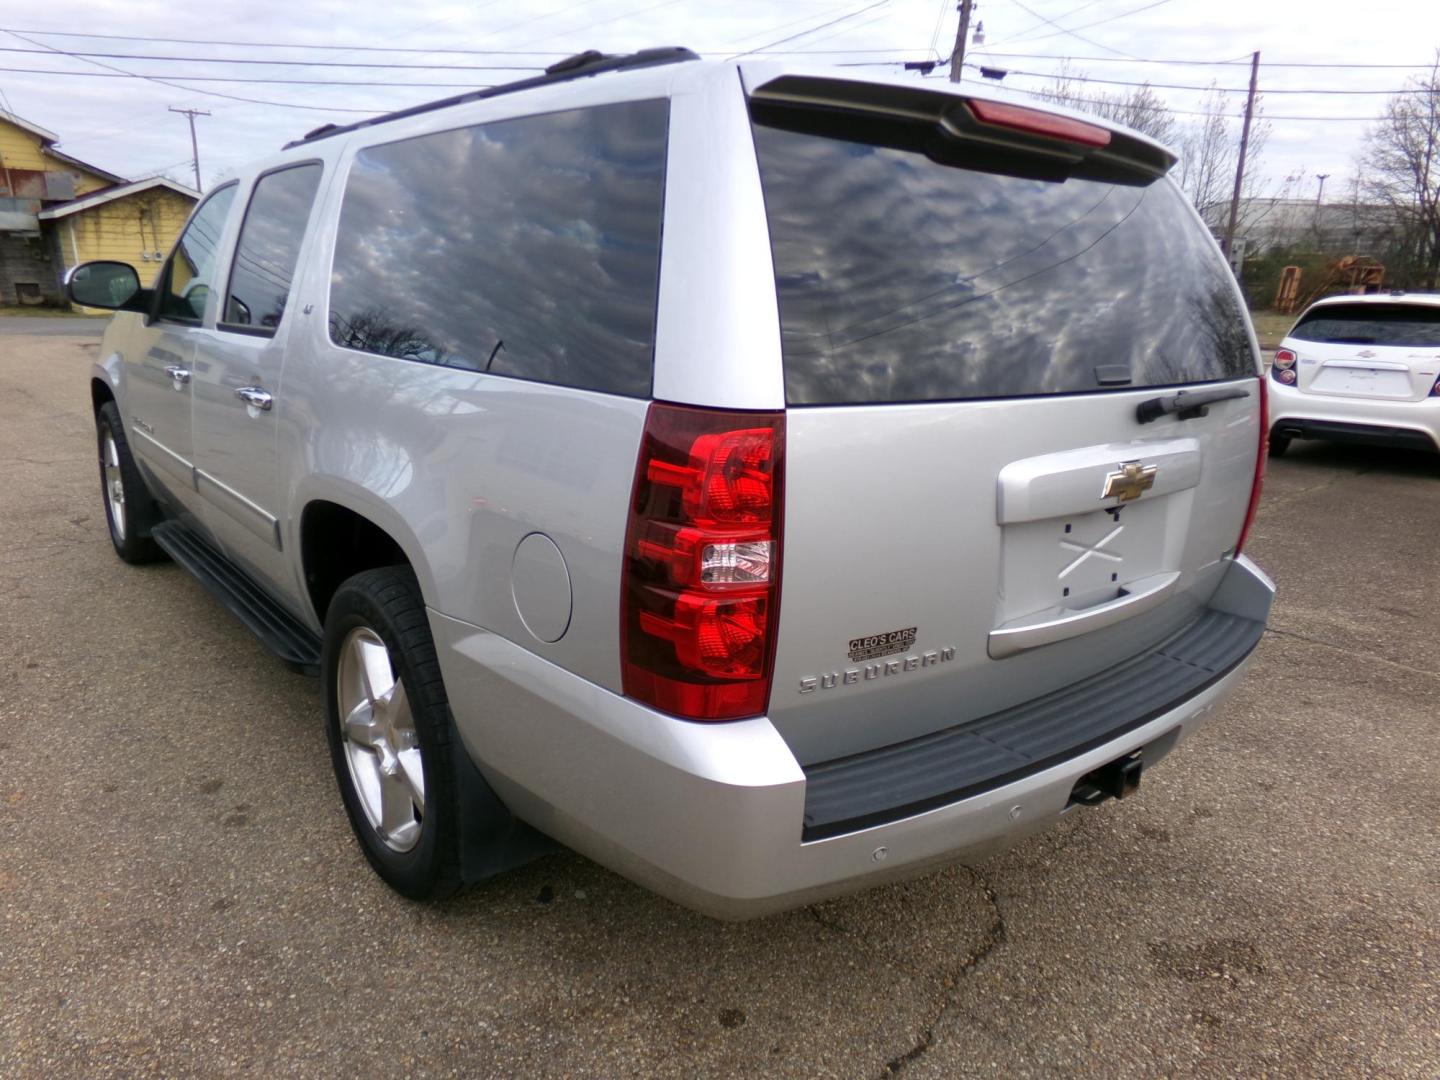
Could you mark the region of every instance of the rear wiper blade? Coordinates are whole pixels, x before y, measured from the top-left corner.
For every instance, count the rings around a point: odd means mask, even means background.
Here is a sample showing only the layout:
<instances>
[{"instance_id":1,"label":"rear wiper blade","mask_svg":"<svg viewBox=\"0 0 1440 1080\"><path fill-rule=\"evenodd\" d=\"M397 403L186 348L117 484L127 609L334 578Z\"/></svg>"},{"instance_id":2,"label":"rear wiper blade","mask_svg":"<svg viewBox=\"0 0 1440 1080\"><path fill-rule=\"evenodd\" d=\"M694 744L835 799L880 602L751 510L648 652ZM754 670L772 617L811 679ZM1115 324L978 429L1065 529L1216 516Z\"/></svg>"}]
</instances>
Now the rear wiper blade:
<instances>
[{"instance_id":1,"label":"rear wiper blade","mask_svg":"<svg viewBox=\"0 0 1440 1080\"><path fill-rule=\"evenodd\" d=\"M1208 416L1208 405L1222 401L1250 397L1249 390L1239 386L1196 391L1180 391L1172 395L1161 396L1141 402L1136 409L1137 421L1142 424L1151 422L1165 415L1174 414L1181 420Z\"/></svg>"},{"instance_id":2,"label":"rear wiper blade","mask_svg":"<svg viewBox=\"0 0 1440 1080\"><path fill-rule=\"evenodd\" d=\"M1326 343L1365 344L1374 344L1377 339L1373 337L1357 336L1351 336L1349 337L1330 337L1326 339Z\"/></svg>"}]
</instances>

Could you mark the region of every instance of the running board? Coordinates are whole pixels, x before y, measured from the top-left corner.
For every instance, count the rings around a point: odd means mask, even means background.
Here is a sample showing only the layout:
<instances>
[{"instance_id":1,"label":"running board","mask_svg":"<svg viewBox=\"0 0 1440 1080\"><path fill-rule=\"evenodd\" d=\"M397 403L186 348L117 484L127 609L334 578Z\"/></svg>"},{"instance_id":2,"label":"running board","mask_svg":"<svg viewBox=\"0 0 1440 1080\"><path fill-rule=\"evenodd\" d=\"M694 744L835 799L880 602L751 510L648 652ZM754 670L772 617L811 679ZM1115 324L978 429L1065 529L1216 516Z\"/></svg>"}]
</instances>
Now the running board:
<instances>
[{"instance_id":1,"label":"running board","mask_svg":"<svg viewBox=\"0 0 1440 1080\"><path fill-rule=\"evenodd\" d=\"M152 538L175 562L195 576L203 586L260 639L263 644L293 670L311 676L319 675L321 639L275 601L242 570L194 530L176 520L169 520L152 528Z\"/></svg>"}]
</instances>

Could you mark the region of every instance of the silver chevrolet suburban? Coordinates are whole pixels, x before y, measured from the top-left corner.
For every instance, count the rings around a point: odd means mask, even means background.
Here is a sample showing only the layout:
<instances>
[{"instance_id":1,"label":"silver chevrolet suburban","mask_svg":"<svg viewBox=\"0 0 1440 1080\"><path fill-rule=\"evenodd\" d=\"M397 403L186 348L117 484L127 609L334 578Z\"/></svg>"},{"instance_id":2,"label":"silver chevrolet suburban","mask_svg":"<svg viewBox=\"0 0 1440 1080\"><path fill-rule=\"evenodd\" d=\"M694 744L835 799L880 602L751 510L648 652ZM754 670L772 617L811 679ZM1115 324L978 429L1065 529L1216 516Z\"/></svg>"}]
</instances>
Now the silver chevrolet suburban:
<instances>
[{"instance_id":1,"label":"silver chevrolet suburban","mask_svg":"<svg viewBox=\"0 0 1440 1080\"><path fill-rule=\"evenodd\" d=\"M1241 552L1256 508L1267 428L1259 352L1235 283L1205 227L1167 174L1173 155L1139 134L993 90L768 62L709 63L680 48L579 55L535 78L308 135L206 195L150 288L125 264L86 263L68 279L74 302L116 309L91 380L105 505L115 549L129 563L169 556L292 666L322 678L334 772L358 840L379 875L409 898L439 898L563 843L677 901L726 918L770 912L993 850L1085 806L1124 796L1233 690L1265 627L1274 587Z\"/></svg>"}]
</instances>

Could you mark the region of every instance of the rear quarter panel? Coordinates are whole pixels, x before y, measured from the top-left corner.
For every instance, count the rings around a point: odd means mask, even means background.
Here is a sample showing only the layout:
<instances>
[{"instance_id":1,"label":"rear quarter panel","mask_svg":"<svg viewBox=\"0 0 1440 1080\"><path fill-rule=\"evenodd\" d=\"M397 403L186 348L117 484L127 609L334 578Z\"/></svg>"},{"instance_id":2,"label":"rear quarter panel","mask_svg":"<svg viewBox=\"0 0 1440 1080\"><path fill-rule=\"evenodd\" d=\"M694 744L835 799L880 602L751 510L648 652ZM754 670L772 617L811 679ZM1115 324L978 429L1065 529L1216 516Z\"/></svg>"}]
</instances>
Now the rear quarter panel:
<instances>
[{"instance_id":1,"label":"rear quarter panel","mask_svg":"<svg viewBox=\"0 0 1440 1080\"><path fill-rule=\"evenodd\" d=\"M619 692L619 597L621 557L635 466L648 401L365 353L336 346L328 339L329 285L335 233L351 163L359 147L534 113L667 96L669 74L660 69L642 78L592 81L559 94L547 89L524 95L524 107L504 97L420 116L335 140L331 183L319 208L318 244L296 287L297 320L277 402L285 545L298 553L303 508L317 498L338 503L375 522L398 542L415 568L428 607L443 615L501 636L600 686ZM563 557L570 596L570 618L562 638L549 643L532 634L517 608L512 571L517 545L533 532L549 537ZM296 590L305 593L299 558L295 558ZM555 581L549 593L563 592L567 582Z\"/></svg>"}]
</instances>

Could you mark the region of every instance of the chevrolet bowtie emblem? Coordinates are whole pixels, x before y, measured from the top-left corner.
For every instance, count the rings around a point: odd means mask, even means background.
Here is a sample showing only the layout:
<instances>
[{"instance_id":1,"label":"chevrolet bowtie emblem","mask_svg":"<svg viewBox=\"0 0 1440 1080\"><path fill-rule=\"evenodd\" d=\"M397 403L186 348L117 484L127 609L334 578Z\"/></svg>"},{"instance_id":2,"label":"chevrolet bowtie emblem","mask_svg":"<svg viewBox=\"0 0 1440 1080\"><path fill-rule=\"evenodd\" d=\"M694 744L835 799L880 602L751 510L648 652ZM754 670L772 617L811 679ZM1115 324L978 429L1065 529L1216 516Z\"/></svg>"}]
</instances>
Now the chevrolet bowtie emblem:
<instances>
[{"instance_id":1,"label":"chevrolet bowtie emblem","mask_svg":"<svg viewBox=\"0 0 1440 1080\"><path fill-rule=\"evenodd\" d=\"M1102 499L1116 498L1123 503L1139 498L1142 493L1152 487L1158 470L1158 466L1144 466L1138 461L1122 463L1117 471L1113 471L1107 474L1102 495Z\"/></svg>"}]
</instances>

